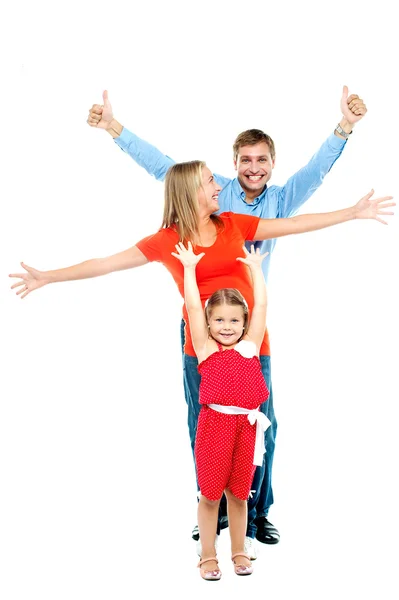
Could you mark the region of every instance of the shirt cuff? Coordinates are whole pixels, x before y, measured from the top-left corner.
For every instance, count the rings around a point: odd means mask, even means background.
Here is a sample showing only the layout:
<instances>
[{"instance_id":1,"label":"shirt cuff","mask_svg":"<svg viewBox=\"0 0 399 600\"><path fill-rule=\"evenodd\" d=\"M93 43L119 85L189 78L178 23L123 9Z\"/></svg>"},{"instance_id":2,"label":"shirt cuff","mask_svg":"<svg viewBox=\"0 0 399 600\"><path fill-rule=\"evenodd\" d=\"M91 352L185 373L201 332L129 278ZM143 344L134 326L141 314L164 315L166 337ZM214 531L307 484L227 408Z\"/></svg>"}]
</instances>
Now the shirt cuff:
<instances>
[{"instance_id":1,"label":"shirt cuff","mask_svg":"<svg viewBox=\"0 0 399 600\"><path fill-rule=\"evenodd\" d=\"M346 144L347 140L344 139L337 136L333 133L332 133L327 140L329 145L334 149L342 149L345 144Z\"/></svg>"},{"instance_id":2,"label":"shirt cuff","mask_svg":"<svg viewBox=\"0 0 399 600\"><path fill-rule=\"evenodd\" d=\"M124 126L119 137L114 138L114 141L122 150L127 151L128 147L131 143L135 135L127 129Z\"/></svg>"}]
</instances>

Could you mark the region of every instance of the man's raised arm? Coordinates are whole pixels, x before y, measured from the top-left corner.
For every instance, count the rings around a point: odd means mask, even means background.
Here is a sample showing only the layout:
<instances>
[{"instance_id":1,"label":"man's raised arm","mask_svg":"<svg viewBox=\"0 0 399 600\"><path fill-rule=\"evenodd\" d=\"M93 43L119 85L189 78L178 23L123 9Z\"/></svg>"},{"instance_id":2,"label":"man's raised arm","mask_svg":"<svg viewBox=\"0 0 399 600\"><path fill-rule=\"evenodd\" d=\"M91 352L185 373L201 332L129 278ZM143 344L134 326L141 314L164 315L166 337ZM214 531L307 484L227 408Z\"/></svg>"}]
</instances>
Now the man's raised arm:
<instances>
[{"instance_id":1,"label":"man's raised arm","mask_svg":"<svg viewBox=\"0 0 399 600\"><path fill-rule=\"evenodd\" d=\"M108 98L108 91L103 91L103 105L93 105L89 112L87 122L90 126L106 130L112 137L118 146L150 174L160 181L164 180L168 170L175 162L174 160L160 152L157 148L132 133L119 123L113 116L112 107Z\"/></svg>"},{"instance_id":2,"label":"man's raised arm","mask_svg":"<svg viewBox=\"0 0 399 600\"><path fill-rule=\"evenodd\" d=\"M330 170L342 152L355 124L366 114L367 109L362 99L357 95L353 94L348 97L348 88L344 85L340 105L342 117L335 129L312 158L309 163L288 179L287 183L280 189L278 217L287 218L293 216L310 197L322 183L325 176Z\"/></svg>"}]
</instances>

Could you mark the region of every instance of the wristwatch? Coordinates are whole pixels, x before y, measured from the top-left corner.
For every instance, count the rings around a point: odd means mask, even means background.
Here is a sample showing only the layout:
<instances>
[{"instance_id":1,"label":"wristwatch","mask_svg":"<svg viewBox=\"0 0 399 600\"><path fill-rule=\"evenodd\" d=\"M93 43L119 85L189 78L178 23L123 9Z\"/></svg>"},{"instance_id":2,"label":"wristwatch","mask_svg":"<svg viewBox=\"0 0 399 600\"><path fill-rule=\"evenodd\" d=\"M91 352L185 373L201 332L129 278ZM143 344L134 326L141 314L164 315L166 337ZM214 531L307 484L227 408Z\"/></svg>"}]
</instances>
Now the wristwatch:
<instances>
[{"instance_id":1,"label":"wristwatch","mask_svg":"<svg viewBox=\"0 0 399 600\"><path fill-rule=\"evenodd\" d=\"M349 133L345 132L340 125L341 124L338 124L335 129L336 132L340 134L340 135L346 139L348 139L349 135L353 134L352 133L352 131Z\"/></svg>"}]
</instances>

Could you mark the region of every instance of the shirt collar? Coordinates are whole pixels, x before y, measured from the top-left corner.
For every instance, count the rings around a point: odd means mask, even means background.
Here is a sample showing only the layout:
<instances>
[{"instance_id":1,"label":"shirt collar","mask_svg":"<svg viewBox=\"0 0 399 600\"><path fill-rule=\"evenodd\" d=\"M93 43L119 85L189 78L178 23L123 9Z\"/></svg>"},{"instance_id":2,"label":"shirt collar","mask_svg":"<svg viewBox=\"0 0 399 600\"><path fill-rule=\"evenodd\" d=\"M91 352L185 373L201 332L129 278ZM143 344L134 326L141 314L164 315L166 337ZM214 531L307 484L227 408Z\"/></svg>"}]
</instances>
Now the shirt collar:
<instances>
[{"instance_id":1,"label":"shirt collar","mask_svg":"<svg viewBox=\"0 0 399 600\"><path fill-rule=\"evenodd\" d=\"M258 204L265 198L267 188L267 184L261 194L255 198L254 199L251 203L247 203L245 200L246 195L244 190L242 188L238 180L238 178L235 178L232 183L232 187L235 195L236 195L236 197L241 199L245 204L250 205L256 206Z\"/></svg>"}]
</instances>

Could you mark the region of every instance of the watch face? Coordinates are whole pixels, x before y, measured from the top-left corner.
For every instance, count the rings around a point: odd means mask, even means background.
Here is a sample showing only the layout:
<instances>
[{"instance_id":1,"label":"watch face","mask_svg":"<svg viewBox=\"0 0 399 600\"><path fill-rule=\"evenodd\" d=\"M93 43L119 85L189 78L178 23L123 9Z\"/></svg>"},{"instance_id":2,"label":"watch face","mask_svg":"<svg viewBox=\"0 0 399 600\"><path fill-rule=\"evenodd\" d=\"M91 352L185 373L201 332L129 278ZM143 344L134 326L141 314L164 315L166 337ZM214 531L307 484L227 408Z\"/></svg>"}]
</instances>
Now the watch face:
<instances>
[{"instance_id":1,"label":"watch face","mask_svg":"<svg viewBox=\"0 0 399 600\"><path fill-rule=\"evenodd\" d=\"M336 131L346 139L348 138L349 134L344 131L340 125L339 125L336 127Z\"/></svg>"}]
</instances>

